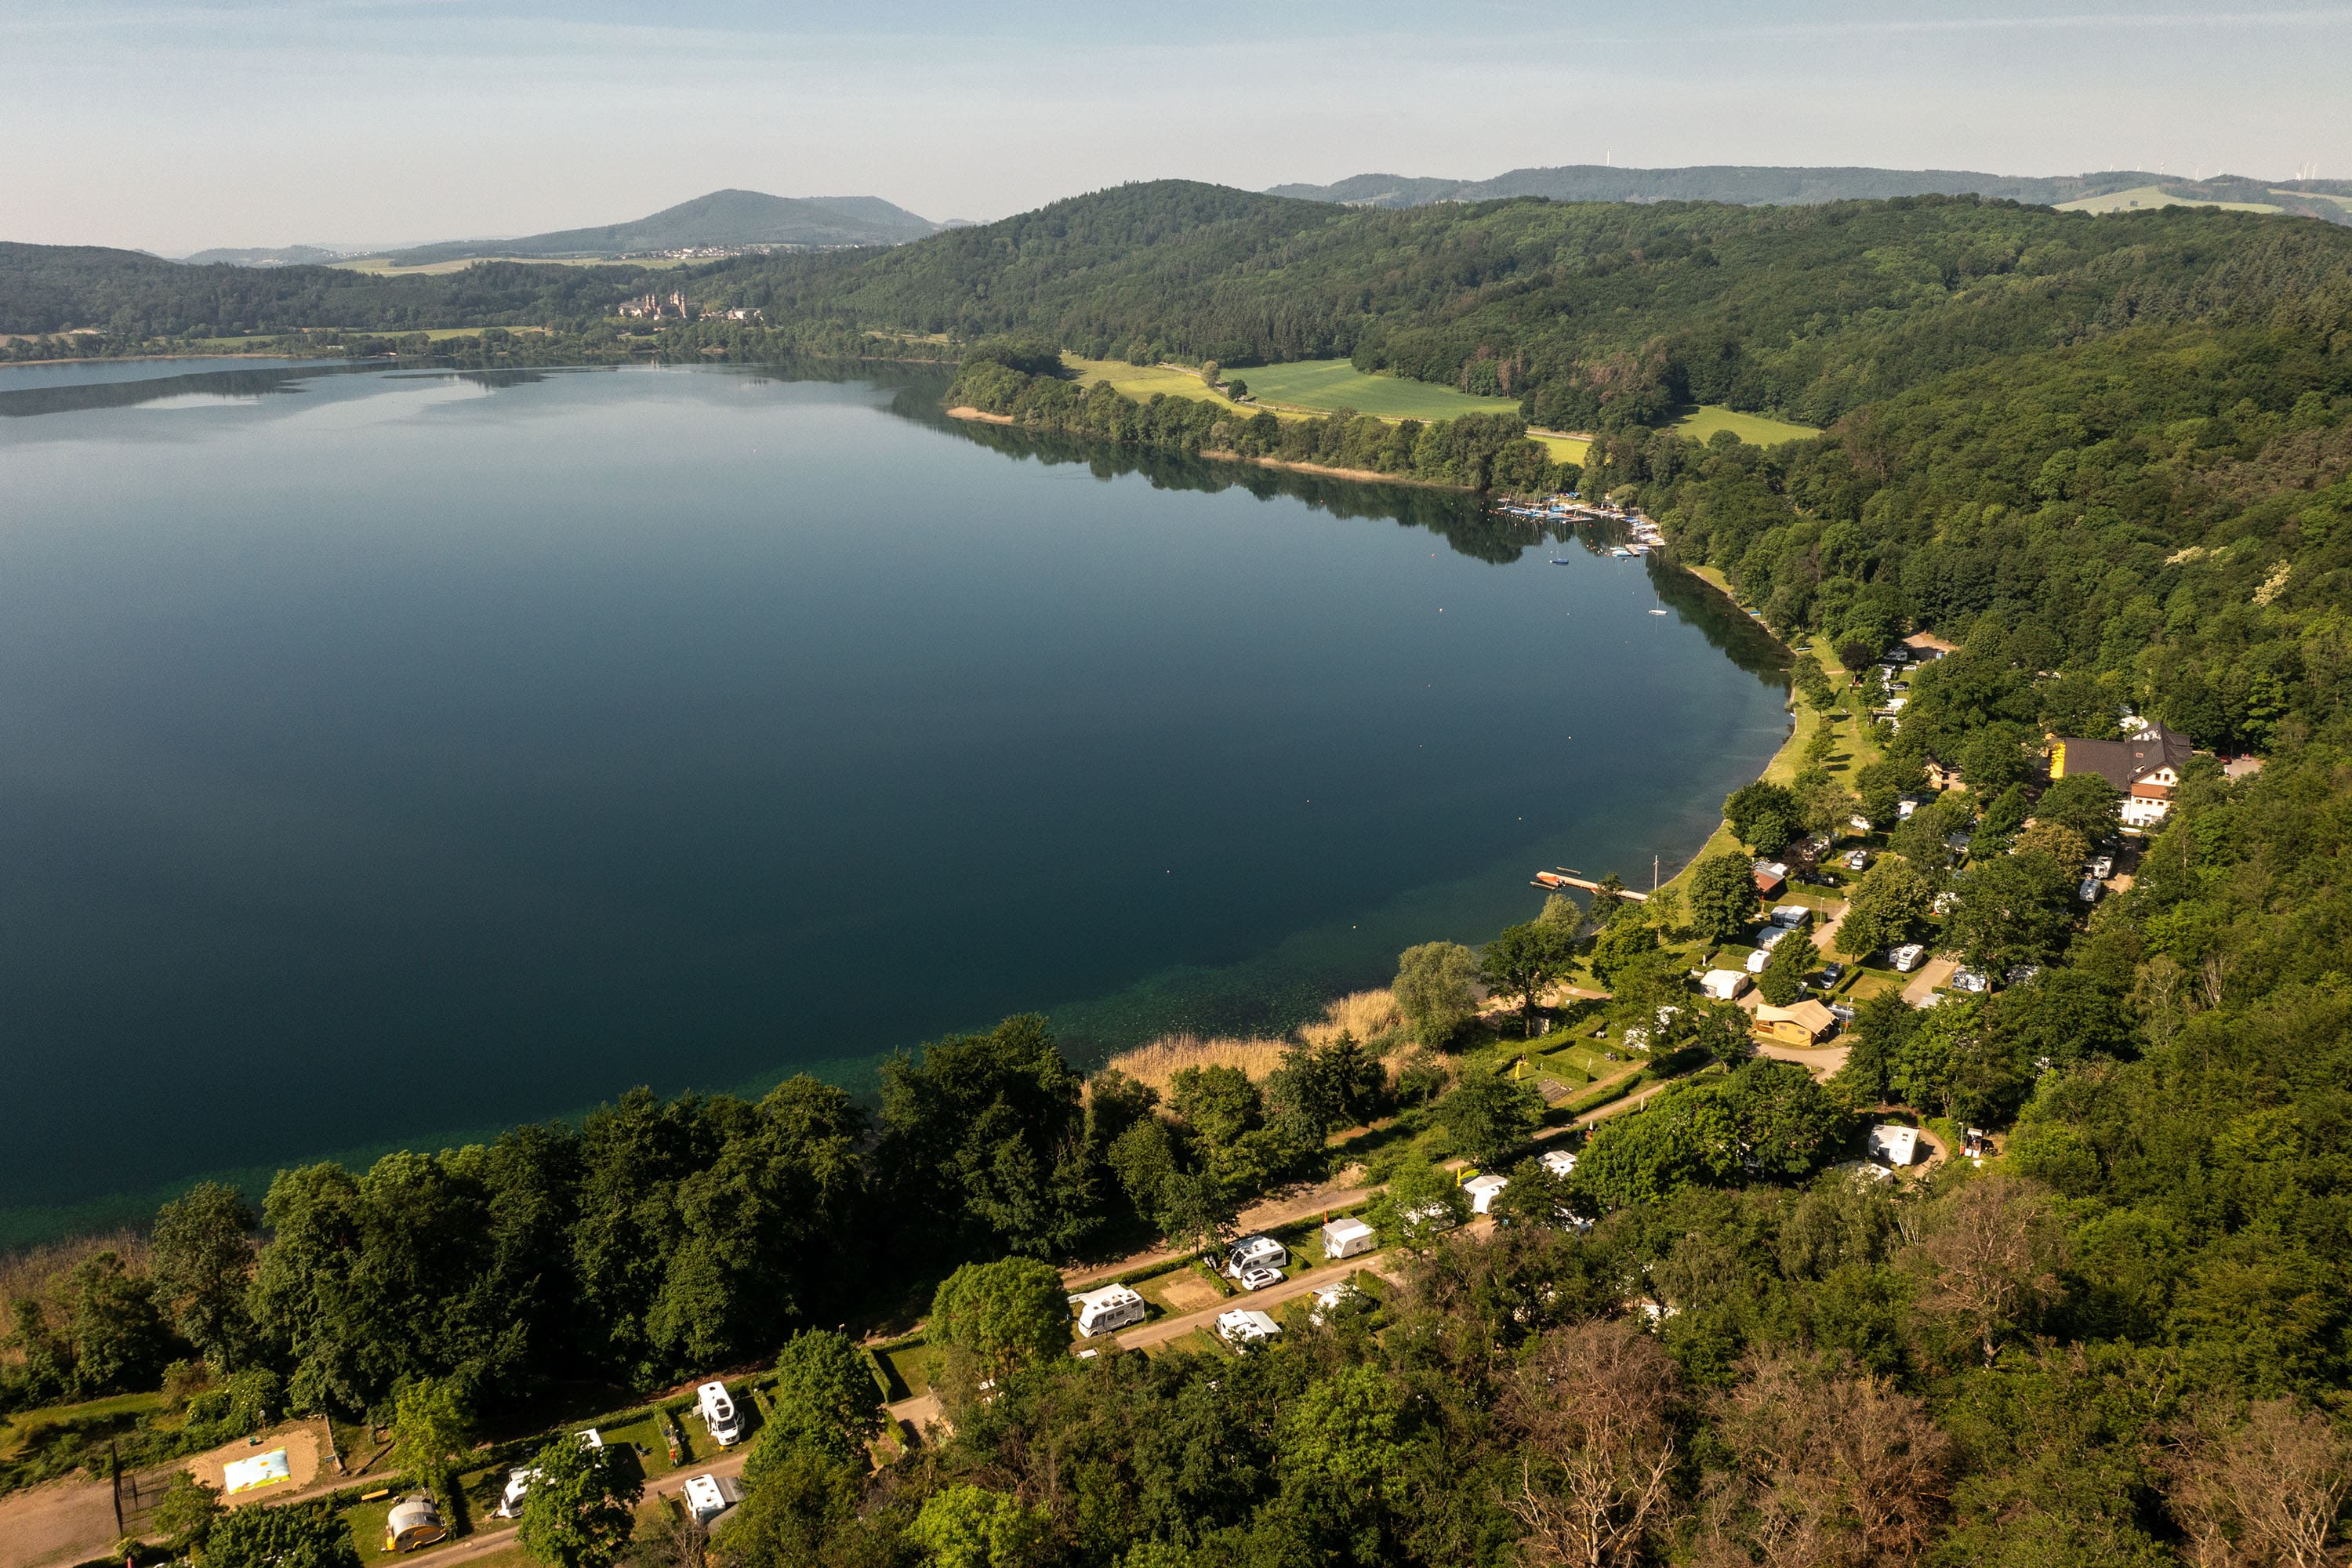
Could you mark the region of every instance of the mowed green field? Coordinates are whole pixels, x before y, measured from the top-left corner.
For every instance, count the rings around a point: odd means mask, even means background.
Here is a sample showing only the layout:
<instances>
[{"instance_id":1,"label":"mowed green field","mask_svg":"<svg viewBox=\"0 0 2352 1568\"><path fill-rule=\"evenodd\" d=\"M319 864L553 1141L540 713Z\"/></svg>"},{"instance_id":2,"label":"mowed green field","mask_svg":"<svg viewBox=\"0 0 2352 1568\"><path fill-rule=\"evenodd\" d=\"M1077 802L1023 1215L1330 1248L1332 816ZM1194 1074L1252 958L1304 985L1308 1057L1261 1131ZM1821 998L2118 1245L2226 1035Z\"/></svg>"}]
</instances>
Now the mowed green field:
<instances>
[{"instance_id":1,"label":"mowed green field","mask_svg":"<svg viewBox=\"0 0 2352 1568\"><path fill-rule=\"evenodd\" d=\"M2057 205L2057 211L2104 214L2140 209L2149 209L2178 205L2213 206L2230 210L2268 214L2279 213L2284 209L2273 205L2222 202L2189 202L2164 192L2159 186L2147 185Z\"/></svg>"},{"instance_id":2,"label":"mowed green field","mask_svg":"<svg viewBox=\"0 0 2352 1568\"><path fill-rule=\"evenodd\" d=\"M1717 405L1702 405L1678 417L1674 427L1679 435L1703 442L1719 430L1729 430L1738 439L1749 444L1766 446L1820 435L1817 428L1732 410Z\"/></svg>"},{"instance_id":3,"label":"mowed green field","mask_svg":"<svg viewBox=\"0 0 2352 1568\"><path fill-rule=\"evenodd\" d=\"M1365 374L1344 359L1235 368L1227 373L1228 379L1241 378L1256 400L1326 412L1343 407L1385 418L1450 419L1468 414L1518 414L1517 398L1471 396L1446 387L1392 376Z\"/></svg>"}]
</instances>

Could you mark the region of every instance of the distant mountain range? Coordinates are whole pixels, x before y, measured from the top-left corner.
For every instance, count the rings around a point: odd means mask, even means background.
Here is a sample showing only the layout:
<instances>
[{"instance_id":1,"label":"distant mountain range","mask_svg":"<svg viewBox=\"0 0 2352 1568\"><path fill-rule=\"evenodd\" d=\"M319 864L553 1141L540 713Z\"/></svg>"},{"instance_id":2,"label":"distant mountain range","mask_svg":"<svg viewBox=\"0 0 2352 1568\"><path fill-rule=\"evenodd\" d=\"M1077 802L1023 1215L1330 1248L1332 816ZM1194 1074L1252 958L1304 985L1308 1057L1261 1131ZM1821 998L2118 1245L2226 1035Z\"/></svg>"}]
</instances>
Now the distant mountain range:
<instances>
[{"instance_id":1,"label":"distant mountain range","mask_svg":"<svg viewBox=\"0 0 2352 1568\"><path fill-rule=\"evenodd\" d=\"M353 256L367 254L361 250L339 249L308 244L272 247L217 248L205 250L177 258L190 265L223 264L253 267L267 267L329 264Z\"/></svg>"},{"instance_id":2,"label":"distant mountain range","mask_svg":"<svg viewBox=\"0 0 2352 1568\"><path fill-rule=\"evenodd\" d=\"M1295 184L1272 187L1267 195L1360 206L1400 208L1445 202L1533 195L1558 201L1619 202L1706 201L1740 205L1802 205L1924 195L1969 195L2055 206L2139 191L2157 193L2146 205L2165 205L2166 201L2253 205L2343 223L2352 221L2343 198L2352 196L2352 182L2297 181L2273 184L2229 175L2196 182L2147 171L2111 171L2068 176L2021 177L1966 171L1825 167L1709 165L1652 170L1587 164L1514 170L1487 180L1470 181L1367 174L1323 185Z\"/></svg>"},{"instance_id":3,"label":"distant mountain range","mask_svg":"<svg viewBox=\"0 0 2352 1568\"><path fill-rule=\"evenodd\" d=\"M942 226L876 196L790 198L739 189L723 189L630 222L507 238L443 242L393 253L389 258L398 265L411 266L489 256L530 258L606 257L685 249L777 246L820 247L898 244L934 234Z\"/></svg>"}]
</instances>

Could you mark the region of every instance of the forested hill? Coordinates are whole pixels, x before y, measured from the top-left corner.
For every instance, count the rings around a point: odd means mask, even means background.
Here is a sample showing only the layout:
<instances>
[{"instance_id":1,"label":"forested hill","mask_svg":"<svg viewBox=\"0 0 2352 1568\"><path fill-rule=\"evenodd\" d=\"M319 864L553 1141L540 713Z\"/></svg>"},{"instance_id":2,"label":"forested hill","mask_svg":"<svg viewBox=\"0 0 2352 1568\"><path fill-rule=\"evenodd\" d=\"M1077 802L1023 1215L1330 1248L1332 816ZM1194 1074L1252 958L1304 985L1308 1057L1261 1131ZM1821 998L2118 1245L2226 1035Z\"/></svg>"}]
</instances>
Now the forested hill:
<instances>
[{"instance_id":1,"label":"forested hill","mask_svg":"<svg viewBox=\"0 0 2352 1568\"><path fill-rule=\"evenodd\" d=\"M134 341L158 336L229 334L331 327L389 332L459 326L513 326L609 313L614 303L645 289L647 269L631 266L582 268L546 264L486 263L452 273L389 278L328 267L291 265L264 268L224 264L191 266L139 252L90 247L57 247L0 242L0 333L43 333L81 328Z\"/></svg>"},{"instance_id":2,"label":"forested hill","mask_svg":"<svg viewBox=\"0 0 2352 1568\"><path fill-rule=\"evenodd\" d=\"M688 248L770 245L821 247L898 244L932 234L940 226L877 197L791 198L746 190L724 188L635 220L511 238L444 242L398 253L394 259L406 267L485 256L527 258L633 255Z\"/></svg>"},{"instance_id":3,"label":"forested hill","mask_svg":"<svg viewBox=\"0 0 2352 1568\"><path fill-rule=\"evenodd\" d=\"M1333 356L1480 394L1522 395L1528 417L1561 428L1656 424L1678 403L1720 403L1825 426L1855 407L2001 354L2084 341L2136 323L2246 320L2352 266L2352 231L2304 220L2179 207L2095 217L1971 197L1924 197L1791 207L1556 203L1526 198L1397 211L1342 208L1177 181L1111 189L879 254L744 260L717 268L697 285L712 300L764 307L771 321L817 321L908 331L1032 334L1096 355L1251 363Z\"/></svg>"},{"instance_id":4,"label":"forested hill","mask_svg":"<svg viewBox=\"0 0 2352 1568\"><path fill-rule=\"evenodd\" d=\"M1362 174L1328 184L1294 184L1274 186L1268 195L1357 205L1407 207L1439 202L1472 202L1522 195L1572 202L1704 201L1731 204L1799 205L1931 195L1963 195L2050 205L2158 184L2167 176L2144 171L2115 171L2052 177L2011 176L1971 171L1831 167L1711 165L1648 169L1606 165L1579 164L1515 169L1483 181Z\"/></svg>"}]
</instances>

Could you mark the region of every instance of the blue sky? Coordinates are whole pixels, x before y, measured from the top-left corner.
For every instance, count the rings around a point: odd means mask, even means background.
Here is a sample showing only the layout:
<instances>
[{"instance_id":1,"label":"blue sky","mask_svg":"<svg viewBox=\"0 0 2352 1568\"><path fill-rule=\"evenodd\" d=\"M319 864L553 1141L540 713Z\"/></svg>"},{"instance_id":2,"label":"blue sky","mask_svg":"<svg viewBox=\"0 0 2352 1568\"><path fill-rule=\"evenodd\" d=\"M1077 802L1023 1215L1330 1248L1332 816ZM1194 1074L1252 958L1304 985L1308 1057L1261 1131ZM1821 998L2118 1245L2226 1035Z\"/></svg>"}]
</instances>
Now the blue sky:
<instances>
[{"instance_id":1,"label":"blue sky","mask_svg":"<svg viewBox=\"0 0 2352 1568\"><path fill-rule=\"evenodd\" d=\"M0 238L137 246L173 254L210 245L415 241L614 222L727 184L791 195L876 194L931 217L990 218L1122 180L1177 174L1253 187L1372 171L1475 178L1531 163L1852 163L2045 174L2116 167L2352 178L2352 128L2342 62L2352 58L2352 5L1820 4L1336 4L1090 7L1024 3L823 5L566 0L6 0L0 24L10 83L0 102Z\"/></svg>"}]
</instances>

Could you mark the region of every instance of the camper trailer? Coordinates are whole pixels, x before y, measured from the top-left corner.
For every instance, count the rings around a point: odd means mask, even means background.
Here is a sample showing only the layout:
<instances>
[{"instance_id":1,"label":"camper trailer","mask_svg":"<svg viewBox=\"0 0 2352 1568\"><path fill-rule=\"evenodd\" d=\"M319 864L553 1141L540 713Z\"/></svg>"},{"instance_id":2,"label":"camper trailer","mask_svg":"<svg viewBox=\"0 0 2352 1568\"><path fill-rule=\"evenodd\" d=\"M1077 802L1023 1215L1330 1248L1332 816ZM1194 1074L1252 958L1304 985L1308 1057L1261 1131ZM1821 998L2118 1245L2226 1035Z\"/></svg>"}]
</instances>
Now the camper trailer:
<instances>
[{"instance_id":1,"label":"camper trailer","mask_svg":"<svg viewBox=\"0 0 2352 1568\"><path fill-rule=\"evenodd\" d=\"M1271 1316L1262 1310L1234 1310L1220 1314L1216 1321L1217 1333L1229 1344L1240 1350L1268 1341L1280 1333L1280 1328Z\"/></svg>"},{"instance_id":2,"label":"camper trailer","mask_svg":"<svg viewBox=\"0 0 2352 1568\"><path fill-rule=\"evenodd\" d=\"M710 1435L723 1448L740 1442L742 1433L739 1413L723 1382L714 1381L699 1386L697 1391L697 1409Z\"/></svg>"},{"instance_id":3,"label":"camper trailer","mask_svg":"<svg viewBox=\"0 0 2352 1568\"><path fill-rule=\"evenodd\" d=\"M519 1519L521 1505L533 1483L541 1478L542 1471L534 1467L510 1469L499 1506L492 1510L494 1516L506 1519ZM582 1446L593 1452L600 1450L605 1446L598 1429L589 1427L574 1435Z\"/></svg>"},{"instance_id":4,"label":"camper trailer","mask_svg":"<svg viewBox=\"0 0 2352 1568\"><path fill-rule=\"evenodd\" d=\"M1254 1268L1267 1268L1278 1270L1287 1264L1287 1250L1282 1244L1269 1236L1259 1235L1244 1238L1234 1243L1230 1250L1226 1270L1228 1277L1238 1279Z\"/></svg>"},{"instance_id":5,"label":"camper trailer","mask_svg":"<svg viewBox=\"0 0 2352 1568\"><path fill-rule=\"evenodd\" d=\"M1544 1152L1539 1158L1539 1163L1548 1173L1556 1177L1564 1178L1571 1174L1576 1168L1578 1157L1575 1153L1565 1150L1554 1149Z\"/></svg>"},{"instance_id":6,"label":"camper trailer","mask_svg":"<svg viewBox=\"0 0 2352 1568\"><path fill-rule=\"evenodd\" d=\"M1733 1000L1749 986L1750 982L1747 974L1736 970L1717 969L1708 971L1700 981L1702 992L1710 998L1722 1001Z\"/></svg>"},{"instance_id":7,"label":"camper trailer","mask_svg":"<svg viewBox=\"0 0 2352 1568\"><path fill-rule=\"evenodd\" d=\"M1907 1167L1916 1158L1919 1136L1917 1129L1892 1123L1874 1126L1868 1134L1867 1148L1871 1158L1896 1167Z\"/></svg>"},{"instance_id":8,"label":"camper trailer","mask_svg":"<svg viewBox=\"0 0 2352 1568\"><path fill-rule=\"evenodd\" d=\"M1141 1322L1149 1311L1144 1297L1124 1286L1113 1284L1071 1298L1078 1305L1077 1331L1083 1337L1091 1337Z\"/></svg>"},{"instance_id":9,"label":"camper trailer","mask_svg":"<svg viewBox=\"0 0 2352 1568\"><path fill-rule=\"evenodd\" d=\"M439 1542L446 1538L448 1532L430 1496L420 1493L396 1502L387 1515L385 1552L405 1552Z\"/></svg>"},{"instance_id":10,"label":"camper trailer","mask_svg":"<svg viewBox=\"0 0 2352 1568\"><path fill-rule=\"evenodd\" d=\"M1371 1252L1377 1244L1373 1227L1360 1220L1349 1217L1329 1220L1321 1228L1322 1247L1328 1261L1337 1261Z\"/></svg>"}]
</instances>

